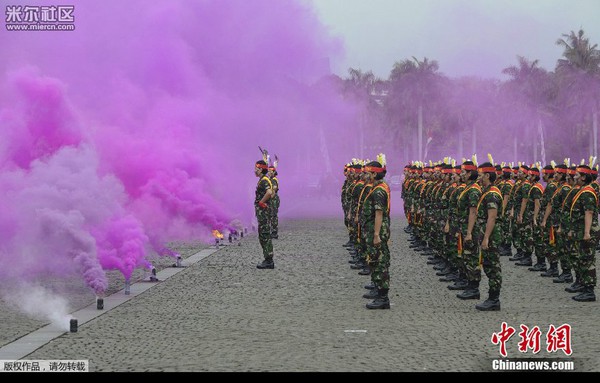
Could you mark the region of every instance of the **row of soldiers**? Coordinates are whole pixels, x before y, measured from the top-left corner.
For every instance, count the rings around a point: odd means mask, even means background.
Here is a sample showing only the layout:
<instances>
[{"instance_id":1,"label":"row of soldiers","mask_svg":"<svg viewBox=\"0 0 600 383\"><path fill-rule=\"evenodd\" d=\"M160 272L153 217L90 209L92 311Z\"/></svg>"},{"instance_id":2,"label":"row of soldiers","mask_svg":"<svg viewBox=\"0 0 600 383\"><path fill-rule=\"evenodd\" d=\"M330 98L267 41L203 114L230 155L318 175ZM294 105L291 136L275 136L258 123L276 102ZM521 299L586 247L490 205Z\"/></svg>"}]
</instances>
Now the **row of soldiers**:
<instances>
[{"instance_id":1,"label":"row of soldiers","mask_svg":"<svg viewBox=\"0 0 600 383\"><path fill-rule=\"evenodd\" d=\"M411 234L411 248L430 256L427 263L434 264L441 281L453 282L447 289L463 291L456 296L461 299L480 299L479 286L482 268L489 279L489 298L475 307L483 311L500 310L500 295L502 276L499 257L505 254L519 266L533 266L528 270L542 272L542 277L553 277L556 283L573 283L564 290L571 293L580 293L572 298L579 302L595 301L594 288L596 284L595 253L600 233L598 222L598 199L600 187L597 182L598 170L593 157L587 165L572 166L569 161L559 165L552 162L542 168L540 164L511 166L495 164L489 155L489 162L478 165L475 155L471 161L464 160L460 166L447 159L435 164L412 163L404 168L405 181L402 186L404 212L409 224L405 231ZM535 252L536 264L531 261ZM513 246L517 253L512 256Z\"/></svg>"},{"instance_id":2,"label":"row of soldiers","mask_svg":"<svg viewBox=\"0 0 600 383\"><path fill-rule=\"evenodd\" d=\"M390 189L384 178L387 173L385 155L379 154L376 161L365 161L354 159L344 167L344 174L346 178L342 187L341 198L342 207L344 214L344 221L348 231L349 239L345 246L352 256L350 261L352 269L360 269L359 274L371 276L371 282L364 287L370 291L364 294L363 298L374 299L365 305L369 309L390 309L390 304L388 295L389 287L389 277L390 255L388 244L390 236Z\"/></svg>"}]
</instances>

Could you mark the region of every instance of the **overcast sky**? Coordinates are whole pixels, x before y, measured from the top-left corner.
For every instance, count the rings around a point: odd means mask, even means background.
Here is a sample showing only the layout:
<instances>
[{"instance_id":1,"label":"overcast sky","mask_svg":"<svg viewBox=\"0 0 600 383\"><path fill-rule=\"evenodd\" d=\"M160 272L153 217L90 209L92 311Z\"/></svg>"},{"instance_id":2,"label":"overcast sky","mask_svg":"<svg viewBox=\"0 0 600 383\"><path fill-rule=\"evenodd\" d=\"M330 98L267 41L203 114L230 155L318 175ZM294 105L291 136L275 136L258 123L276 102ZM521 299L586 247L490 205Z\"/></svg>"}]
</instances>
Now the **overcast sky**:
<instances>
[{"instance_id":1,"label":"overcast sky","mask_svg":"<svg viewBox=\"0 0 600 383\"><path fill-rule=\"evenodd\" d=\"M524 56L530 60L539 59L541 66L552 71L563 50L554 43L562 34L583 29L591 42L600 44L600 0L312 0L322 22L329 27L332 34L341 37L345 43L346 56L342 61L336 60L331 63L332 71L344 77L350 67L373 71L378 77L387 78L394 63L414 56L421 60L423 56L439 62L441 72L451 77L469 75L502 78L501 69L517 63L517 55Z\"/></svg>"}]
</instances>

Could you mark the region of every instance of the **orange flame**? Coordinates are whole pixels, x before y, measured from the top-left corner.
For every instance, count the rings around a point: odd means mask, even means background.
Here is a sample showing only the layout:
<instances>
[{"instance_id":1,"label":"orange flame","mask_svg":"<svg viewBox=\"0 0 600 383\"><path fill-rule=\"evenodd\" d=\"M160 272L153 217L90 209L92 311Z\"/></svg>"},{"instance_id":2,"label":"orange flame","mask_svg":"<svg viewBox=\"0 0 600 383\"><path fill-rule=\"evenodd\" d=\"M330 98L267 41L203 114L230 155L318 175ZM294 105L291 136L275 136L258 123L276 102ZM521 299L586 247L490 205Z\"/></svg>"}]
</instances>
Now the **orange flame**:
<instances>
[{"instance_id":1,"label":"orange flame","mask_svg":"<svg viewBox=\"0 0 600 383\"><path fill-rule=\"evenodd\" d=\"M213 230L212 233L215 238L222 239L224 238L224 235L220 232L217 230Z\"/></svg>"}]
</instances>

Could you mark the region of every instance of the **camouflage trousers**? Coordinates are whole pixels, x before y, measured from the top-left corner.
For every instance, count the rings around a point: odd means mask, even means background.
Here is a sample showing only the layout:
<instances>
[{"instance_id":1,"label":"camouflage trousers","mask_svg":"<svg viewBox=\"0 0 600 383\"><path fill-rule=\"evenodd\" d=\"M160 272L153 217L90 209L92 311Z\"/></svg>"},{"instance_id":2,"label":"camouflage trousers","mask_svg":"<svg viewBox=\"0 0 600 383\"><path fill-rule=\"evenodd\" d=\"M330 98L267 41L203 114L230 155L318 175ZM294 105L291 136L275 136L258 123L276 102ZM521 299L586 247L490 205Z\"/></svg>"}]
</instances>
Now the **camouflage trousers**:
<instances>
[{"instance_id":1,"label":"camouflage trousers","mask_svg":"<svg viewBox=\"0 0 600 383\"><path fill-rule=\"evenodd\" d=\"M535 254L538 259L546 257L549 251L549 226L543 227L541 225L533 226L533 229L532 229Z\"/></svg>"},{"instance_id":2,"label":"camouflage trousers","mask_svg":"<svg viewBox=\"0 0 600 383\"><path fill-rule=\"evenodd\" d=\"M505 246L512 246L511 218L510 220L508 216L509 215L505 215L501 221L500 227L501 231L501 244Z\"/></svg>"},{"instance_id":3,"label":"camouflage trousers","mask_svg":"<svg viewBox=\"0 0 600 383\"><path fill-rule=\"evenodd\" d=\"M269 206L270 211L271 227L271 232L274 236L278 234L278 213L280 205L280 199L279 197L276 193L275 195L271 200Z\"/></svg>"},{"instance_id":4,"label":"camouflage trousers","mask_svg":"<svg viewBox=\"0 0 600 383\"><path fill-rule=\"evenodd\" d=\"M465 267L467 278L470 281L475 281L479 282L481 279L481 271L479 267L480 260L479 259L479 243L478 239L474 233L472 240L468 241L463 241L463 250L462 257Z\"/></svg>"},{"instance_id":5,"label":"camouflage trousers","mask_svg":"<svg viewBox=\"0 0 600 383\"><path fill-rule=\"evenodd\" d=\"M257 206L255 209L256 216L258 223L258 228L259 242L262 248L264 257L267 260L272 260L273 256L273 248L271 234L271 227L270 216L268 207L263 209Z\"/></svg>"},{"instance_id":6,"label":"camouflage trousers","mask_svg":"<svg viewBox=\"0 0 600 383\"><path fill-rule=\"evenodd\" d=\"M387 241L382 241L379 246L375 246L371 243L367 245L367 250L369 261L369 265L372 271L371 276L372 281L378 289L389 289L389 284L390 276L389 278L390 255Z\"/></svg>"},{"instance_id":7,"label":"camouflage trousers","mask_svg":"<svg viewBox=\"0 0 600 383\"><path fill-rule=\"evenodd\" d=\"M517 244L514 246L518 249L520 249L525 253L530 255L533 253L534 249L533 232L531 222L526 222L524 221L520 224L516 224L517 229L518 233Z\"/></svg>"},{"instance_id":8,"label":"camouflage trousers","mask_svg":"<svg viewBox=\"0 0 600 383\"><path fill-rule=\"evenodd\" d=\"M552 226L548 230L548 238L546 255L550 263L558 262L559 256L559 249L562 244L562 238L556 231L558 227ZM554 243L550 243L550 230L552 230L554 234Z\"/></svg>"},{"instance_id":9,"label":"camouflage trousers","mask_svg":"<svg viewBox=\"0 0 600 383\"><path fill-rule=\"evenodd\" d=\"M559 245L558 252L560 263L561 268L563 271L572 269L573 261L573 241L568 238L565 233L561 233L560 237L563 239Z\"/></svg>"},{"instance_id":10,"label":"camouflage trousers","mask_svg":"<svg viewBox=\"0 0 600 383\"><path fill-rule=\"evenodd\" d=\"M517 224L517 220L515 216L511 221L511 229L510 229L512 245L518 250L522 250L521 245L522 247L520 236L519 224Z\"/></svg>"},{"instance_id":11,"label":"camouflage trousers","mask_svg":"<svg viewBox=\"0 0 600 383\"><path fill-rule=\"evenodd\" d=\"M366 233L363 226L359 223L357 227L358 229L358 235L356 240L357 240L355 248L357 253L358 258L368 262L369 255L367 246Z\"/></svg>"},{"instance_id":12,"label":"camouflage trousers","mask_svg":"<svg viewBox=\"0 0 600 383\"><path fill-rule=\"evenodd\" d=\"M580 279L580 283L584 286L588 286L595 287L597 282L595 263L595 256L597 240L592 239L587 241L581 240L577 240L573 241L573 268Z\"/></svg>"},{"instance_id":13,"label":"camouflage trousers","mask_svg":"<svg viewBox=\"0 0 600 383\"><path fill-rule=\"evenodd\" d=\"M456 235L456 229L451 227L450 228L449 233L444 233L445 239L444 249L443 254L444 252L444 258L453 266L459 268L458 254L457 247L458 247Z\"/></svg>"},{"instance_id":14,"label":"camouflage trousers","mask_svg":"<svg viewBox=\"0 0 600 383\"><path fill-rule=\"evenodd\" d=\"M438 217L432 226L433 230L432 231L432 244L434 249L442 258L446 258L445 248L446 236L443 230L445 225L445 221Z\"/></svg>"},{"instance_id":15,"label":"camouflage trousers","mask_svg":"<svg viewBox=\"0 0 600 383\"><path fill-rule=\"evenodd\" d=\"M487 250L481 250L482 267L488 279L489 291L500 291L502 284L502 274L499 253L498 248L490 246Z\"/></svg>"}]
</instances>

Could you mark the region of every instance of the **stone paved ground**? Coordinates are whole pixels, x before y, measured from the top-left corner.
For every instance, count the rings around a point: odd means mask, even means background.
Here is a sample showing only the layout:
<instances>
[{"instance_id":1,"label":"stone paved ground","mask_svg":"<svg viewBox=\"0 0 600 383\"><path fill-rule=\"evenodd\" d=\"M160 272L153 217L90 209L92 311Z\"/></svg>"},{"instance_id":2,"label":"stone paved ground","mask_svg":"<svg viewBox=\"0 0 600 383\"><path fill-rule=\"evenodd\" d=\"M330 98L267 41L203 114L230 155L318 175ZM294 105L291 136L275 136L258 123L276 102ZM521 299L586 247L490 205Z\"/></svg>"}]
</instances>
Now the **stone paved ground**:
<instances>
[{"instance_id":1,"label":"stone paved ground","mask_svg":"<svg viewBox=\"0 0 600 383\"><path fill-rule=\"evenodd\" d=\"M347 251L340 245L346 241L345 229L339 219L282 221L279 240L275 240L276 270L257 270L254 265L261 260L257 236L246 236L240 246L229 246L157 285L139 296L79 327L79 332L65 334L29 355L26 359L90 359L90 371L282 371L291 372L392 371L397 372L466 371L491 371L491 359L499 357L498 347L490 342L491 334L499 331L504 320L518 331L507 343L508 357L512 361L527 357L567 359L561 350L552 355L545 350L545 335L549 325L572 324L572 355L577 371L600 371L600 336L598 330L599 304L573 302L562 286L516 266L503 256L504 286L501 297L502 312L479 312L474 309L475 301L461 301L439 281L425 257L409 249L401 218L393 220L390 310L368 310L363 306L369 301L361 297L368 279L349 268ZM517 349L519 324L540 327L542 352L521 354ZM9 334L14 322L1 321ZM487 292L487 281L484 276L482 298Z\"/></svg>"}]
</instances>

